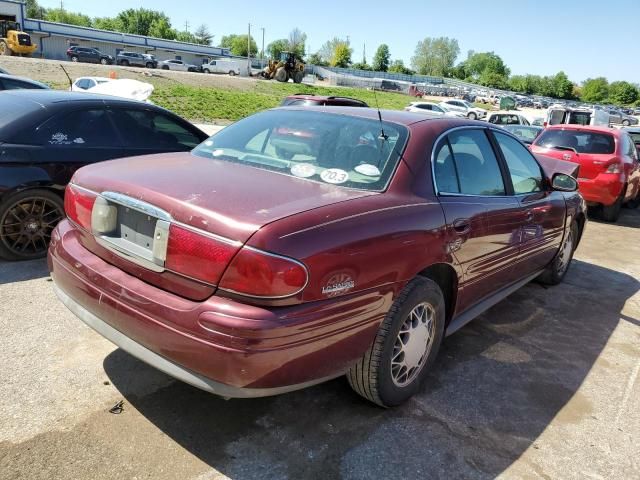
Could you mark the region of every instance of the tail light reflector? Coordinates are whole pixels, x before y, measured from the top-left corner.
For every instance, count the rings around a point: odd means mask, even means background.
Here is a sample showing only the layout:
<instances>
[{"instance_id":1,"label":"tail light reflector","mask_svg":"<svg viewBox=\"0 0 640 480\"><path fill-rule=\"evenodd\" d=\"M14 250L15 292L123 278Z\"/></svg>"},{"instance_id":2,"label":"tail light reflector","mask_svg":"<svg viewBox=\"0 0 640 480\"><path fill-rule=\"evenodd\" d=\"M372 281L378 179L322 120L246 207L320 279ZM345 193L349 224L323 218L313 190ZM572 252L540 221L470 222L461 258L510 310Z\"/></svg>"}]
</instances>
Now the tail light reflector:
<instances>
[{"instance_id":1,"label":"tail light reflector","mask_svg":"<svg viewBox=\"0 0 640 480\"><path fill-rule=\"evenodd\" d=\"M165 264L166 268L180 274L209 283L216 284L227 266L241 245L240 243L196 232L192 230L175 224L170 224Z\"/></svg>"},{"instance_id":2,"label":"tail light reflector","mask_svg":"<svg viewBox=\"0 0 640 480\"><path fill-rule=\"evenodd\" d=\"M97 196L93 193L69 183L66 187L64 201L64 206L67 217L79 226L91 232L92 210Z\"/></svg>"},{"instance_id":3,"label":"tail light reflector","mask_svg":"<svg viewBox=\"0 0 640 480\"><path fill-rule=\"evenodd\" d=\"M235 257L225 273L219 285L222 289L243 295L267 298L278 298L290 296L299 292L306 286L308 279L308 273L306 267L295 260L261 251L250 247L243 247Z\"/></svg>"},{"instance_id":4,"label":"tail light reflector","mask_svg":"<svg viewBox=\"0 0 640 480\"><path fill-rule=\"evenodd\" d=\"M606 173L610 173L617 174L622 173L622 167L619 162L618 164L617 159L614 162L609 164L606 170Z\"/></svg>"}]
</instances>

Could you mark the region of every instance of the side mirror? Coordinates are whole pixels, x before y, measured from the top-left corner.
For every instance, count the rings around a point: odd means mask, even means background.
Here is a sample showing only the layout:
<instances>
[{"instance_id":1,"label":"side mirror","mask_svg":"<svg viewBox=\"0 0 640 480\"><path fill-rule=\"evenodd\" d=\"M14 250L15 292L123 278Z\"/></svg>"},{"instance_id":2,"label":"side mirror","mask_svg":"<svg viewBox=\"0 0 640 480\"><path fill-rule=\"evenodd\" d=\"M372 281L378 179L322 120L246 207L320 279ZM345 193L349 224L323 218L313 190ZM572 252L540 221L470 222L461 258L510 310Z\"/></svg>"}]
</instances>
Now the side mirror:
<instances>
[{"instance_id":1,"label":"side mirror","mask_svg":"<svg viewBox=\"0 0 640 480\"><path fill-rule=\"evenodd\" d=\"M571 192L578 190L578 183L576 179L572 176L561 173L557 173L553 175L551 185L553 190Z\"/></svg>"}]
</instances>

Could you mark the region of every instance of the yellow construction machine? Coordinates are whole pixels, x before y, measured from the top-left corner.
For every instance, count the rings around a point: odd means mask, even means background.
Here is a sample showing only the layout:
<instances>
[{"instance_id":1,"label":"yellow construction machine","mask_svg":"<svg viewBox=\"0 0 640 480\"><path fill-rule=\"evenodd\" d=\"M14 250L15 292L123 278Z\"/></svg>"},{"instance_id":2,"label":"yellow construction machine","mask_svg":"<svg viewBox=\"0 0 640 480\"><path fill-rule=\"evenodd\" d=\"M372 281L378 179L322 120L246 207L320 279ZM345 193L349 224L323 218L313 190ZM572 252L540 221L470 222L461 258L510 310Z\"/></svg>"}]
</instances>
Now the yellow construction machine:
<instances>
[{"instance_id":1,"label":"yellow construction machine","mask_svg":"<svg viewBox=\"0 0 640 480\"><path fill-rule=\"evenodd\" d=\"M268 64L261 73L261 76L267 79L274 79L280 82L288 82L288 80L292 78L295 83L301 83L304 76L304 72L305 64L292 52L281 52L280 59L274 60L269 60Z\"/></svg>"},{"instance_id":2,"label":"yellow construction machine","mask_svg":"<svg viewBox=\"0 0 640 480\"><path fill-rule=\"evenodd\" d=\"M29 56L37 49L37 45L32 42L29 34L21 30L21 26L18 22L5 20L0 20L0 55L12 55Z\"/></svg>"}]
</instances>

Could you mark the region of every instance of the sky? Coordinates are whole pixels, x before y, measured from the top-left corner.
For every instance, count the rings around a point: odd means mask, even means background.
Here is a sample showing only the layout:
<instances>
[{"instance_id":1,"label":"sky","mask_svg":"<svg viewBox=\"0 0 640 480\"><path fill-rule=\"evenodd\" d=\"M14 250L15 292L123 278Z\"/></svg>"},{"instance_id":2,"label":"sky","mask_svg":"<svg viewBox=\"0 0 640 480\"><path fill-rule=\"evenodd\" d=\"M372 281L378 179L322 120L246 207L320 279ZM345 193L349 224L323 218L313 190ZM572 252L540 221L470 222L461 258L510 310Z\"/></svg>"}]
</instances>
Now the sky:
<instances>
[{"instance_id":1,"label":"sky","mask_svg":"<svg viewBox=\"0 0 640 480\"><path fill-rule=\"evenodd\" d=\"M361 61L364 47L369 64L378 44L389 44L392 59L400 58L408 65L418 42L426 37L446 36L458 40L461 52L457 61L465 60L468 50L492 51L501 56L513 74L553 75L562 69L574 82L605 75L610 81L625 80L635 83L640 82L640 63L637 58L639 31L635 24L640 17L640 0L553 0L483 0L430 1L408 0L398 2L371 0L367 2L354 2L327 0L309 2L286 0L209 0L156 0L152 1L118 0L101 1L64 0L64 8L91 16L114 16L123 9L143 7L162 11L170 17L173 27L183 29L187 21L191 32L204 23L215 36L214 44L224 35L247 32L248 24L252 23L252 34L261 49L262 35L261 27L265 29L265 45L274 40L287 37L290 30L297 27L307 34L307 52L315 52L332 37L349 38L353 50L352 61ZM39 0L39 4L47 8L60 6L60 0Z\"/></svg>"}]
</instances>

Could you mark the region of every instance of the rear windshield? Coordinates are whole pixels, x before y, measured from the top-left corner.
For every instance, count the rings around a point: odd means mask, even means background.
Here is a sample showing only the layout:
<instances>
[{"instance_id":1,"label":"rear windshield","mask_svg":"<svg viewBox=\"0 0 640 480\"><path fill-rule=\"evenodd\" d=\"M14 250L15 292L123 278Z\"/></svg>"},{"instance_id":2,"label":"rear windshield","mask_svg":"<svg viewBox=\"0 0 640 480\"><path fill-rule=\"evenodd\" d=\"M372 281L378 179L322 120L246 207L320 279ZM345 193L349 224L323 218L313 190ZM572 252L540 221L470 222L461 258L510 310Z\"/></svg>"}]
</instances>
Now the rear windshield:
<instances>
[{"instance_id":1,"label":"rear windshield","mask_svg":"<svg viewBox=\"0 0 640 480\"><path fill-rule=\"evenodd\" d=\"M532 128L527 126L515 125L507 125L502 128L504 128L512 133L524 141L530 143L537 137L541 130L536 128Z\"/></svg>"},{"instance_id":2,"label":"rear windshield","mask_svg":"<svg viewBox=\"0 0 640 480\"><path fill-rule=\"evenodd\" d=\"M386 122L343 115L306 111L284 110L273 110L254 115L227 127L194 149L192 154L207 158L213 158L246 165L312 181L365 190L383 190L392 176L408 136L406 127Z\"/></svg>"},{"instance_id":3,"label":"rear windshield","mask_svg":"<svg viewBox=\"0 0 640 480\"><path fill-rule=\"evenodd\" d=\"M573 150L578 153L597 154L613 154L615 151L615 144L613 135L602 133L585 131L563 130L545 130L538 138L535 143L536 145L548 148L563 148Z\"/></svg>"},{"instance_id":4,"label":"rear windshield","mask_svg":"<svg viewBox=\"0 0 640 480\"><path fill-rule=\"evenodd\" d=\"M17 98L9 93L5 92L0 94L0 131L6 126L21 117L27 115L32 112L38 111L42 108L40 104L23 98Z\"/></svg>"},{"instance_id":5,"label":"rear windshield","mask_svg":"<svg viewBox=\"0 0 640 480\"><path fill-rule=\"evenodd\" d=\"M635 144L636 144L640 143L640 132L628 132L632 139Z\"/></svg>"}]
</instances>

